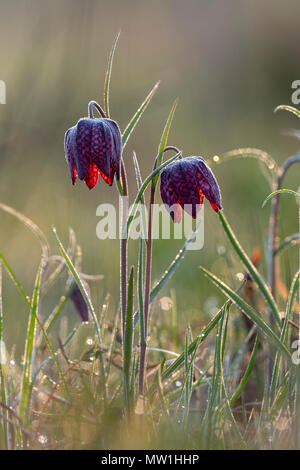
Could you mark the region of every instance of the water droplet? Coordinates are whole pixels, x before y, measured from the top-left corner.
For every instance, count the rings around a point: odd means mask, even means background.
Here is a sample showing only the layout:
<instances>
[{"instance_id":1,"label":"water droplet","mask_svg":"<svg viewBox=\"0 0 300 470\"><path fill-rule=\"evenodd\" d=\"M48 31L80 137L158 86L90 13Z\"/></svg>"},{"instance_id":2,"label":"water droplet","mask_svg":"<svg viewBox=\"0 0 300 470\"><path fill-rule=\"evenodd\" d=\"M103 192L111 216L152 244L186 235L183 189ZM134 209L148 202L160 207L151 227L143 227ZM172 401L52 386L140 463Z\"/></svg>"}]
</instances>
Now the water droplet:
<instances>
[{"instance_id":1,"label":"water droplet","mask_svg":"<svg viewBox=\"0 0 300 470\"><path fill-rule=\"evenodd\" d=\"M38 438L39 443L43 445L45 445L48 441L48 439L46 435L40 435Z\"/></svg>"},{"instance_id":2,"label":"water droplet","mask_svg":"<svg viewBox=\"0 0 300 470\"><path fill-rule=\"evenodd\" d=\"M236 274L236 278L241 282L244 280L244 274L240 272Z\"/></svg>"}]
</instances>

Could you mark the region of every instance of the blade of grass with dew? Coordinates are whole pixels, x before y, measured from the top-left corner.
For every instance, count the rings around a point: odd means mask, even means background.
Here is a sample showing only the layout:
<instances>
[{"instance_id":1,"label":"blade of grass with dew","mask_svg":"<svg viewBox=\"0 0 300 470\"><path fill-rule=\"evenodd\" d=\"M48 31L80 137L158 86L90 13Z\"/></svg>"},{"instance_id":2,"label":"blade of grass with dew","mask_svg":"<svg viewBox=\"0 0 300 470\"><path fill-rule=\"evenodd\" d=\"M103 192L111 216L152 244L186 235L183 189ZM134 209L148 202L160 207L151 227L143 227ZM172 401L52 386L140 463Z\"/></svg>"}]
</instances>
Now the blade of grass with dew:
<instances>
[{"instance_id":1,"label":"blade of grass with dew","mask_svg":"<svg viewBox=\"0 0 300 470\"><path fill-rule=\"evenodd\" d=\"M240 149L235 149L222 154L214 156L212 159L206 160L209 165L213 164L217 164L235 159L242 158L253 158L258 160L264 164L269 172L271 173L272 177L276 174L279 168L277 164L273 158L266 152L259 149L253 148L238 148Z\"/></svg>"},{"instance_id":2,"label":"blade of grass with dew","mask_svg":"<svg viewBox=\"0 0 300 470\"><path fill-rule=\"evenodd\" d=\"M256 354L258 349L259 341L258 335L257 334L255 341L250 357L246 370L243 376L234 392L229 400L230 406L232 408L234 407L237 401L241 395L247 383L253 369L255 362Z\"/></svg>"},{"instance_id":3,"label":"blade of grass with dew","mask_svg":"<svg viewBox=\"0 0 300 470\"><path fill-rule=\"evenodd\" d=\"M267 202L274 196L281 193L284 194L290 194L300 199L300 194L295 191L288 189L282 189L275 191L268 195L266 199L263 201L262 208L266 205Z\"/></svg>"},{"instance_id":4,"label":"blade of grass with dew","mask_svg":"<svg viewBox=\"0 0 300 470\"><path fill-rule=\"evenodd\" d=\"M42 369L52 361L58 354L60 350L57 350L54 354L45 359L37 368L33 374L32 379L32 387L33 387L38 376ZM64 348L68 345L78 330L82 325L82 323L80 323L77 327L73 328L74 329L70 332L62 346Z\"/></svg>"},{"instance_id":5,"label":"blade of grass with dew","mask_svg":"<svg viewBox=\"0 0 300 470\"><path fill-rule=\"evenodd\" d=\"M217 331L215 344L214 363L212 377L212 385L204 417L201 426L202 444L204 448L210 449L211 447L218 448L215 440L217 436L214 437L214 433L213 429L217 427L216 424L217 416L216 411L220 402L222 390L221 385L221 354L222 334L226 305L225 303L221 310L221 315Z\"/></svg>"},{"instance_id":6,"label":"blade of grass with dew","mask_svg":"<svg viewBox=\"0 0 300 470\"><path fill-rule=\"evenodd\" d=\"M128 235L129 231L130 225L135 215L139 202L140 202L144 192L149 184L153 179L160 171L179 157L180 153L178 153L172 157L154 170L152 172L145 180L142 185L137 195L129 213L127 220L126 229Z\"/></svg>"},{"instance_id":7,"label":"blade of grass with dew","mask_svg":"<svg viewBox=\"0 0 300 470\"><path fill-rule=\"evenodd\" d=\"M118 32L113 43L112 48L110 52L107 69L105 78L104 89L104 110L107 118L110 118L109 102L110 84L112 67L114 55L118 39L119 39L120 33L121 32Z\"/></svg>"},{"instance_id":8,"label":"blade of grass with dew","mask_svg":"<svg viewBox=\"0 0 300 470\"><path fill-rule=\"evenodd\" d=\"M138 302L139 306L140 328L140 345L146 345L145 329L144 306L143 288L144 282L144 261L143 263L144 252L143 248L144 248L143 242L141 238L140 237L139 244L139 250L138 273Z\"/></svg>"},{"instance_id":9,"label":"blade of grass with dew","mask_svg":"<svg viewBox=\"0 0 300 470\"><path fill-rule=\"evenodd\" d=\"M55 355L54 350L46 332L41 322L37 315L36 320L45 340L45 341L52 356L63 384L66 392L69 397L68 388L61 368L58 360ZM24 299L30 310L32 309L31 301L25 292L3 255L0 251L0 260L2 260L3 265L18 290ZM44 264L42 259L41 266Z\"/></svg>"},{"instance_id":10,"label":"blade of grass with dew","mask_svg":"<svg viewBox=\"0 0 300 470\"><path fill-rule=\"evenodd\" d=\"M225 232L229 239L236 253L240 259L243 264L246 268L251 276L258 286L261 292L265 298L269 305L276 321L277 326L281 327L281 321L277 305L267 285L258 271L249 258L246 253L243 249L235 235L231 227L222 211L218 211L218 215Z\"/></svg>"},{"instance_id":11,"label":"blade of grass with dew","mask_svg":"<svg viewBox=\"0 0 300 470\"><path fill-rule=\"evenodd\" d=\"M120 313L120 311L116 309L114 316L113 326L111 335L111 339L109 348L108 355L106 370L106 373L107 381L109 377L113 354L116 338L117 333L118 321Z\"/></svg>"},{"instance_id":12,"label":"blade of grass with dew","mask_svg":"<svg viewBox=\"0 0 300 470\"><path fill-rule=\"evenodd\" d=\"M288 350L277 335L273 331L265 322L252 306L251 306L233 290L222 281L215 276L204 268L200 267L201 271L216 285L219 289L248 316L258 328L258 330L274 344L278 350L285 354L290 361L291 356Z\"/></svg>"},{"instance_id":13,"label":"blade of grass with dew","mask_svg":"<svg viewBox=\"0 0 300 470\"><path fill-rule=\"evenodd\" d=\"M59 264L43 283L42 286L41 291L42 289L42 294L45 295L58 278L59 276L63 271L63 270L66 266L66 265L63 258L61 258L61 262ZM71 259L72 259L75 253L76 243L76 238L74 230L70 227L69 230L69 245L67 249L67 252ZM49 265L51 261L51 256L49 259Z\"/></svg>"},{"instance_id":14,"label":"blade of grass with dew","mask_svg":"<svg viewBox=\"0 0 300 470\"><path fill-rule=\"evenodd\" d=\"M163 153L166 146L169 133L174 115L178 102L178 97L174 102L171 109L164 127L162 135L160 141L158 149L157 163L156 164L157 167L161 165L163 156ZM153 180L152 184L154 189L155 188L158 180L158 174Z\"/></svg>"},{"instance_id":15,"label":"blade of grass with dew","mask_svg":"<svg viewBox=\"0 0 300 470\"><path fill-rule=\"evenodd\" d=\"M188 329L187 329L185 337L184 363L185 369L185 376L184 381L181 388L180 393L179 399L176 408L176 413L177 415L181 404L184 398L184 414L183 423L186 427L189 413L190 406L190 402L192 390L193 375L194 369L194 362L198 347L194 349L191 355L189 353L189 347L191 343L189 345L189 335L192 342L191 335L187 334L189 333Z\"/></svg>"},{"instance_id":16,"label":"blade of grass with dew","mask_svg":"<svg viewBox=\"0 0 300 470\"><path fill-rule=\"evenodd\" d=\"M169 421L169 409L166 402L167 401L164 395L164 393L162 385L162 372L164 365L164 360L163 360L160 367L158 368L155 380L156 384L156 388L158 393L159 402L161 406L162 412L164 417Z\"/></svg>"},{"instance_id":17,"label":"blade of grass with dew","mask_svg":"<svg viewBox=\"0 0 300 470\"><path fill-rule=\"evenodd\" d=\"M36 327L37 310L41 276L42 264L40 264L37 275L35 283L31 306L31 310L29 315L26 338L24 356L23 374L22 381L20 397L19 410L20 417L24 423L28 423L28 415L31 393L32 365L32 360L34 349L34 342Z\"/></svg>"},{"instance_id":18,"label":"blade of grass with dew","mask_svg":"<svg viewBox=\"0 0 300 470\"><path fill-rule=\"evenodd\" d=\"M124 149L132 132L139 121L142 115L151 101L151 100L156 92L160 83L159 80L154 86L148 95L138 109L127 125L122 135L122 145L123 149Z\"/></svg>"},{"instance_id":19,"label":"blade of grass with dew","mask_svg":"<svg viewBox=\"0 0 300 470\"><path fill-rule=\"evenodd\" d=\"M58 303L49 316L46 321L44 325L44 327L47 333L49 332L52 327L54 323L58 318L61 313L72 293L74 287L73 283L67 290L63 296L60 299Z\"/></svg>"},{"instance_id":20,"label":"blade of grass with dew","mask_svg":"<svg viewBox=\"0 0 300 470\"><path fill-rule=\"evenodd\" d=\"M57 234L56 229L52 228L60 251L65 260L70 271L90 311L93 319L97 335L98 343L100 351L100 361L101 373L103 381L103 395L106 400L106 380L105 367L103 353L103 346L100 328L99 324L94 308L87 292L81 280L79 275L72 262L70 258L66 252Z\"/></svg>"},{"instance_id":21,"label":"blade of grass with dew","mask_svg":"<svg viewBox=\"0 0 300 470\"><path fill-rule=\"evenodd\" d=\"M299 286L299 278L300 274L298 271L294 277L291 285L287 302L284 321L280 337L281 341L288 347L288 339L289 321L292 315L294 302L296 298ZM276 390L280 371L279 369L281 357L277 352L274 363L271 381L270 388L270 405L274 399L276 395Z\"/></svg>"},{"instance_id":22,"label":"blade of grass with dew","mask_svg":"<svg viewBox=\"0 0 300 470\"><path fill-rule=\"evenodd\" d=\"M152 289L150 295L150 302L152 302L162 288L174 273L180 263L183 259L185 254L188 249L189 245L193 242L201 222L199 221L190 236L186 241L180 251L179 251L162 276Z\"/></svg>"},{"instance_id":23,"label":"blade of grass with dew","mask_svg":"<svg viewBox=\"0 0 300 470\"><path fill-rule=\"evenodd\" d=\"M274 112L276 112L280 110L283 110L291 113L295 115L299 118L300 118L300 112L297 108L287 105L280 105L275 108Z\"/></svg>"},{"instance_id":24,"label":"blade of grass with dew","mask_svg":"<svg viewBox=\"0 0 300 470\"><path fill-rule=\"evenodd\" d=\"M280 243L278 247L274 252L274 254L275 256L282 252L282 251L295 245L300 243L300 233L296 233L292 235L287 237Z\"/></svg>"},{"instance_id":25,"label":"blade of grass with dew","mask_svg":"<svg viewBox=\"0 0 300 470\"><path fill-rule=\"evenodd\" d=\"M124 352L123 366L124 378L124 390L127 413L130 413L132 406L132 400L130 387L131 375L132 358L133 338L133 300L134 278L134 268L132 265L130 272L128 284L128 294L126 318L125 329Z\"/></svg>"},{"instance_id":26,"label":"blade of grass with dew","mask_svg":"<svg viewBox=\"0 0 300 470\"><path fill-rule=\"evenodd\" d=\"M195 237L201 221L199 221L190 236L186 241L181 249L177 254L169 266L164 272L164 273L156 284L155 284L150 293L150 303L151 303L165 284L171 277L174 273L183 259L186 252L189 246L193 241ZM135 315L134 325L136 326L139 320L139 312L136 312Z\"/></svg>"},{"instance_id":27,"label":"blade of grass with dew","mask_svg":"<svg viewBox=\"0 0 300 470\"><path fill-rule=\"evenodd\" d=\"M189 354L192 354L195 349L204 341L212 330L213 330L220 320L222 316L222 307L217 314L213 318L206 327L201 330L201 332L193 341L189 346L188 351ZM171 376L184 362L184 351L164 372L162 375L162 379L164 380Z\"/></svg>"},{"instance_id":28,"label":"blade of grass with dew","mask_svg":"<svg viewBox=\"0 0 300 470\"><path fill-rule=\"evenodd\" d=\"M231 408L229 399L225 385L224 377L222 374L222 386L224 397L224 404L225 410L227 413L228 418L231 423L235 434L238 439L239 442L242 449L247 449L247 445L245 440L239 428L239 426L235 418ZM220 406L220 413L223 414L222 412L222 408Z\"/></svg>"}]
</instances>

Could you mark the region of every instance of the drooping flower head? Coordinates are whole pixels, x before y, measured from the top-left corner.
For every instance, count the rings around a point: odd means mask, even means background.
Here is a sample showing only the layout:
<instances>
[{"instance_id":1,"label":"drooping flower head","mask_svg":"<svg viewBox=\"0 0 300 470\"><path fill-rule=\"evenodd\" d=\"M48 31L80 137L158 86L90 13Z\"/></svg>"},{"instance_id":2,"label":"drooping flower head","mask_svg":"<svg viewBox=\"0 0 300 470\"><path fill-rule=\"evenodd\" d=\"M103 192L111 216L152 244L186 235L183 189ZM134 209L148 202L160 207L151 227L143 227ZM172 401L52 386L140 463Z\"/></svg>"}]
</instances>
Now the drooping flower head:
<instances>
[{"instance_id":1,"label":"drooping flower head","mask_svg":"<svg viewBox=\"0 0 300 470\"><path fill-rule=\"evenodd\" d=\"M203 203L204 195L208 200L213 210L217 212L222 209L222 205L220 192L218 184L214 175L202 157L194 156L179 159L167 166L161 173L161 182L160 191L162 200L171 216L174 222L181 222L181 207L195 219Z\"/></svg>"},{"instance_id":2,"label":"drooping flower head","mask_svg":"<svg viewBox=\"0 0 300 470\"><path fill-rule=\"evenodd\" d=\"M111 119L90 117L80 119L76 125L68 130L65 135L65 154L73 186L76 180L77 174L80 180L84 180L88 187L91 189L97 184L99 173L107 184L112 185L115 173L119 180L120 177L120 166L122 150L122 145L121 134L117 123Z\"/></svg>"}]
</instances>

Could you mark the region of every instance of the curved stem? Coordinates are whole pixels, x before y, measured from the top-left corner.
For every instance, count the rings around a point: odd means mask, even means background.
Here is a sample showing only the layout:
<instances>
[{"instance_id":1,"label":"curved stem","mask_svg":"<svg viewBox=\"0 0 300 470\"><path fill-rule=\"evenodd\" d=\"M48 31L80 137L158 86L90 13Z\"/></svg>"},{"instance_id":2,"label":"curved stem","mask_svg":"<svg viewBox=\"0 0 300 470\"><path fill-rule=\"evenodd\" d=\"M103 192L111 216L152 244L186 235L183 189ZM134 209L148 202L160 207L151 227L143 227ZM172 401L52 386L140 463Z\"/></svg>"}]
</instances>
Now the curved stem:
<instances>
[{"instance_id":1,"label":"curved stem","mask_svg":"<svg viewBox=\"0 0 300 470\"><path fill-rule=\"evenodd\" d=\"M89 118L94 119L93 108L96 108L99 113L100 114L102 118L106 118L106 115L104 111L100 105L95 101L90 101L88 105L88 112Z\"/></svg>"}]
</instances>

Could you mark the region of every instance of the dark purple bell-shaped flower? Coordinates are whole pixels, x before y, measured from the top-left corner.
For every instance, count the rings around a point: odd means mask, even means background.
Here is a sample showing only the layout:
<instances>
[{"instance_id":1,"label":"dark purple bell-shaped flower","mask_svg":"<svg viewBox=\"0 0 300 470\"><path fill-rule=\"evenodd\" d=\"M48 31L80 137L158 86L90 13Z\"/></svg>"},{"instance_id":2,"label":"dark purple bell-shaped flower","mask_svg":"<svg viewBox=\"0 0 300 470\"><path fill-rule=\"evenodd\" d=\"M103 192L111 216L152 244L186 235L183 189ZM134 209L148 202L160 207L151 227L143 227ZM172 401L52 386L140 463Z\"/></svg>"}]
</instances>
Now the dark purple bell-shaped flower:
<instances>
[{"instance_id":1,"label":"dark purple bell-shaped flower","mask_svg":"<svg viewBox=\"0 0 300 470\"><path fill-rule=\"evenodd\" d=\"M122 140L120 130L118 125L115 121L103 117L99 118L94 118L92 114L89 118L81 118L76 125L68 130L65 135L65 153L72 182L74 185L78 174L79 180L84 180L91 190L97 183L99 173L107 184L112 185L115 173L119 180L120 177L120 166L122 150Z\"/></svg>"},{"instance_id":2,"label":"dark purple bell-shaped flower","mask_svg":"<svg viewBox=\"0 0 300 470\"><path fill-rule=\"evenodd\" d=\"M218 184L214 175L202 157L194 156L179 159L167 166L161 173L161 182L160 191L162 199L174 222L181 222L181 207L189 213L195 219L202 205L204 196L208 199L213 209L217 212L222 209L222 205L220 192Z\"/></svg>"}]
</instances>

